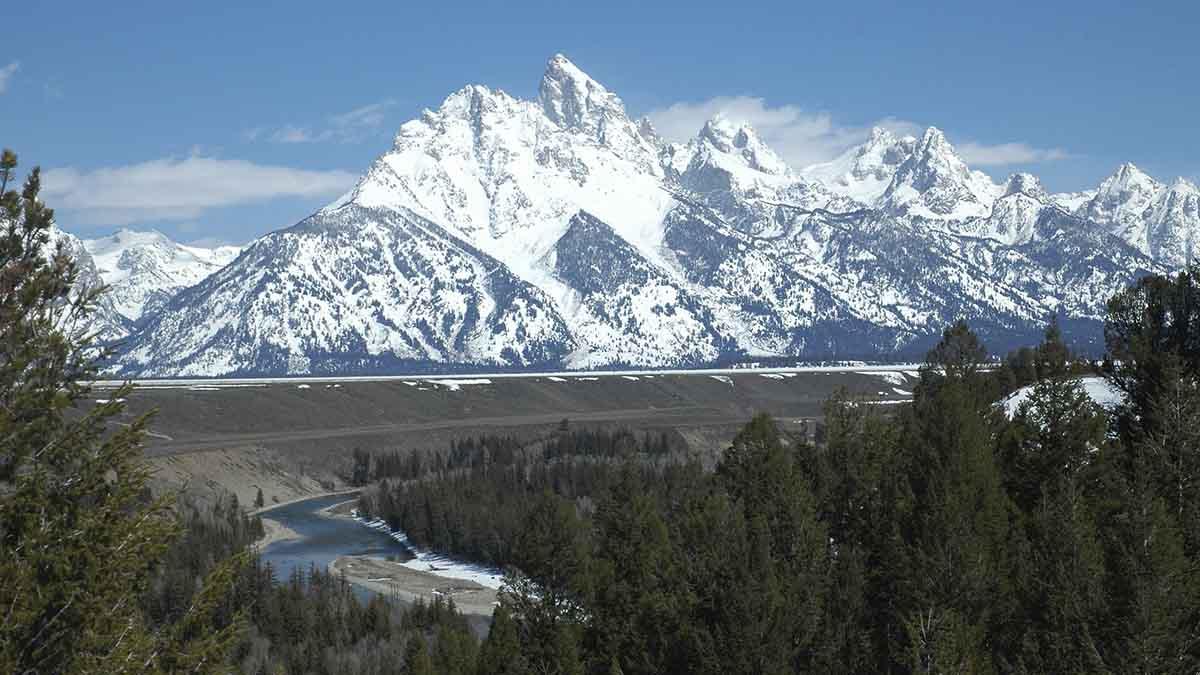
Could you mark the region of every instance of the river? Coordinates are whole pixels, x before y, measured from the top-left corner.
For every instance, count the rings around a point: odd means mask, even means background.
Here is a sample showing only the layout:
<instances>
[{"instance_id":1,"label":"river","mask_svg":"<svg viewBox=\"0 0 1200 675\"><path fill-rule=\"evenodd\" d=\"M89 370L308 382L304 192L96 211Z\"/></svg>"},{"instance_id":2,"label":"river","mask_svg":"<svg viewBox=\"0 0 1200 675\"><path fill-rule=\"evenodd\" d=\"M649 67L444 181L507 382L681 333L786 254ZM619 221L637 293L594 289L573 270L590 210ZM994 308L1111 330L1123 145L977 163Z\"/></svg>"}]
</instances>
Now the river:
<instances>
[{"instance_id":1,"label":"river","mask_svg":"<svg viewBox=\"0 0 1200 675\"><path fill-rule=\"evenodd\" d=\"M355 498L354 493L318 497L299 501L262 512L260 516L276 521L297 533L301 538L272 542L261 551L262 562L272 564L279 582L285 583L296 567L306 571L312 566L326 570L331 562L341 555L362 555L406 562L414 557L406 547L384 532L368 528L351 518L333 517L320 512L326 508Z\"/></svg>"}]
</instances>

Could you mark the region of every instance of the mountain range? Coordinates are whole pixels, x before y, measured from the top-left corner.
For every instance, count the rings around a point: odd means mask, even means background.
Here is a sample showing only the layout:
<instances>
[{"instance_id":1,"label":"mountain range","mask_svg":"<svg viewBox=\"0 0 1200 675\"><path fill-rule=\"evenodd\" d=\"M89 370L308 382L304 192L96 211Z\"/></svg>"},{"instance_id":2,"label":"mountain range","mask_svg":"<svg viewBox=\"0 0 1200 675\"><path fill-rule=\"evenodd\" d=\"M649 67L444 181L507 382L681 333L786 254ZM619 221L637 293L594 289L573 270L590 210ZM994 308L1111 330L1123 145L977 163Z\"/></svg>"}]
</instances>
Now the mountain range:
<instances>
[{"instance_id":1,"label":"mountain range","mask_svg":"<svg viewBox=\"0 0 1200 675\"><path fill-rule=\"evenodd\" d=\"M931 127L915 138L875 128L865 143L827 164L790 168L749 126L715 116L684 144L661 139L648 121L631 119L619 98L560 54L548 61L536 99L527 101L481 85L466 86L400 127L391 149L377 159L349 192L294 226L262 236L241 249L184 247L155 234L124 233L84 243L98 275L115 289L108 309L124 345L112 368L117 375L210 376L600 367L686 367L763 360L904 359L922 355L947 324L963 317L996 352L1032 341L1055 315L1078 346L1098 348L1106 299L1141 275L1176 271L1190 261L1200 233L1200 189L1183 179L1163 184L1125 163L1093 191L1050 195L1031 174L1014 174L1001 183L967 166L941 131Z\"/></svg>"}]
</instances>

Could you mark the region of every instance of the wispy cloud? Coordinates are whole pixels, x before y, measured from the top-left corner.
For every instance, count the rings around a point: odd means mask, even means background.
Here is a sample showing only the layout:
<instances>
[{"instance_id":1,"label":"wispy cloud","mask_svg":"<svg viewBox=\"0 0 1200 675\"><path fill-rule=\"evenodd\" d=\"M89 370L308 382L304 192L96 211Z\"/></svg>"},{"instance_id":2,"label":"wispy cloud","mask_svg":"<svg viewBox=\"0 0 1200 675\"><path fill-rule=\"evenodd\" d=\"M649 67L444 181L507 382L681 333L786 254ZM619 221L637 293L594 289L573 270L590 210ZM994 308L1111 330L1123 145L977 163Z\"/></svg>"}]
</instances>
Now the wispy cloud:
<instances>
[{"instance_id":1,"label":"wispy cloud","mask_svg":"<svg viewBox=\"0 0 1200 675\"><path fill-rule=\"evenodd\" d=\"M278 128L258 127L247 131L242 135L249 141L265 140L284 144L330 142L353 143L366 139L381 128L386 119L386 111L397 104L395 100L389 99L384 101L369 104L328 118L324 124L316 127L288 124Z\"/></svg>"},{"instance_id":2,"label":"wispy cloud","mask_svg":"<svg viewBox=\"0 0 1200 675\"><path fill-rule=\"evenodd\" d=\"M676 103L666 108L649 111L647 116L660 134L671 140L682 141L694 137L706 121L719 114L732 121L751 125L763 140L791 165L798 168L829 160L866 138L870 127L847 126L838 124L829 113L807 111L795 105L770 106L762 98L745 96L711 98L705 101ZM875 124L903 133L910 133L918 128L915 124L902 120L888 118L880 120Z\"/></svg>"},{"instance_id":3,"label":"wispy cloud","mask_svg":"<svg viewBox=\"0 0 1200 675\"><path fill-rule=\"evenodd\" d=\"M3 94L6 90L10 81L20 67L20 62L14 61L0 68L0 94Z\"/></svg>"},{"instance_id":4,"label":"wispy cloud","mask_svg":"<svg viewBox=\"0 0 1200 675\"><path fill-rule=\"evenodd\" d=\"M158 220L188 220L196 218L209 209L262 202L281 197L318 197L335 195L350 188L356 179L354 174L341 170L319 171L258 164L243 160L191 156L183 159L165 158L130 165L85 171L70 167L52 169L44 173L44 194L48 202L62 212L68 213L72 221L81 224L123 225Z\"/></svg>"},{"instance_id":5,"label":"wispy cloud","mask_svg":"<svg viewBox=\"0 0 1200 675\"><path fill-rule=\"evenodd\" d=\"M887 116L868 126L839 124L828 112L811 112L792 104L771 106L761 98L748 96L718 97L695 103L685 102L650 111L647 116L664 137L674 141L685 141L695 136L706 121L719 114L733 121L752 125L765 142L794 168L801 168L833 159L848 149L865 141L872 126L884 127L900 135L908 134L919 135L924 127L914 122ZM995 166L1065 159L1069 154L1061 149L1039 149L1021 141L991 145L966 140L957 147L964 160L976 166Z\"/></svg>"},{"instance_id":6,"label":"wispy cloud","mask_svg":"<svg viewBox=\"0 0 1200 675\"><path fill-rule=\"evenodd\" d=\"M1033 147L1023 142L1014 142L990 145L973 142L966 142L956 146L960 155L969 165L980 166L1001 166L1063 160L1070 156L1068 152L1060 148L1045 149Z\"/></svg>"}]
</instances>

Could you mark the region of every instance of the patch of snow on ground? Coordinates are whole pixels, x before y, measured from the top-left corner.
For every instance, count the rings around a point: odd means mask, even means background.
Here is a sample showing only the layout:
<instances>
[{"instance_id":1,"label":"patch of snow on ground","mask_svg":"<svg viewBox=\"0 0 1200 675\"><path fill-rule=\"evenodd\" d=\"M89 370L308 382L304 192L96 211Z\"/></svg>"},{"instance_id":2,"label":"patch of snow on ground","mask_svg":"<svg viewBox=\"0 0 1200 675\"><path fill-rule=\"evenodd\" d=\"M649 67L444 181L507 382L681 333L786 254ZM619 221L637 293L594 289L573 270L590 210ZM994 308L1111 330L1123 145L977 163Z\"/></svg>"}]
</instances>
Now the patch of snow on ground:
<instances>
[{"instance_id":1,"label":"patch of snow on ground","mask_svg":"<svg viewBox=\"0 0 1200 675\"><path fill-rule=\"evenodd\" d=\"M733 382L731 378L727 376L717 375L710 375L711 378L720 382L733 386Z\"/></svg>"},{"instance_id":2,"label":"patch of snow on ground","mask_svg":"<svg viewBox=\"0 0 1200 675\"><path fill-rule=\"evenodd\" d=\"M631 381L638 381L639 379L638 377L625 375L626 376L622 376L624 380L625 379Z\"/></svg>"},{"instance_id":3,"label":"patch of snow on ground","mask_svg":"<svg viewBox=\"0 0 1200 675\"><path fill-rule=\"evenodd\" d=\"M296 386L297 389L310 389L311 387L310 385L306 384L301 384Z\"/></svg>"},{"instance_id":4,"label":"patch of snow on ground","mask_svg":"<svg viewBox=\"0 0 1200 675\"><path fill-rule=\"evenodd\" d=\"M780 374L770 373L767 373L759 375L764 378L780 380L784 379L784 376Z\"/></svg>"},{"instance_id":5,"label":"patch of snow on ground","mask_svg":"<svg viewBox=\"0 0 1200 675\"><path fill-rule=\"evenodd\" d=\"M498 590L501 586L503 575L501 571L481 565L468 563L427 551L422 551L411 543L404 532L391 530L385 521L378 519L370 520L359 516L356 510L353 516L355 520L367 527L387 534L392 538L406 547L415 555L413 559L400 564L414 570L434 574L446 578L473 581L485 587Z\"/></svg>"},{"instance_id":6,"label":"patch of snow on ground","mask_svg":"<svg viewBox=\"0 0 1200 675\"><path fill-rule=\"evenodd\" d=\"M1123 402L1122 394L1101 377L1086 377L1078 379L1084 391L1093 402L1107 410L1112 410ZM1020 407L1030 396L1035 385L1029 385L1016 391L1002 402L1007 416L1010 418L1014 417Z\"/></svg>"},{"instance_id":7,"label":"patch of snow on ground","mask_svg":"<svg viewBox=\"0 0 1200 675\"><path fill-rule=\"evenodd\" d=\"M479 378L477 379L466 379L438 380L431 379L425 381L431 384L444 386L451 391L459 391L463 385L485 385L492 384L491 379Z\"/></svg>"},{"instance_id":8,"label":"patch of snow on ground","mask_svg":"<svg viewBox=\"0 0 1200 675\"><path fill-rule=\"evenodd\" d=\"M911 397L913 395L911 391L908 391L894 386L893 391L897 394L903 396Z\"/></svg>"},{"instance_id":9,"label":"patch of snow on ground","mask_svg":"<svg viewBox=\"0 0 1200 675\"><path fill-rule=\"evenodd\" d=\"M897 385L904 385L908 382L904 373L893 371L868 371L862 373L862 374L881 378L890 384Z\"/></svg>"},{"instance_id":10,"label":"patch of snow on ground","mask_svg":"<svg viewBox=\"0 0 1200 675\"><path fill-rule=\"evenodd\" d=\"M567 382L568 380L564 378L553 376L552 376L548 378L548 380L554 382Z\"/></svg>"}]
</instances>

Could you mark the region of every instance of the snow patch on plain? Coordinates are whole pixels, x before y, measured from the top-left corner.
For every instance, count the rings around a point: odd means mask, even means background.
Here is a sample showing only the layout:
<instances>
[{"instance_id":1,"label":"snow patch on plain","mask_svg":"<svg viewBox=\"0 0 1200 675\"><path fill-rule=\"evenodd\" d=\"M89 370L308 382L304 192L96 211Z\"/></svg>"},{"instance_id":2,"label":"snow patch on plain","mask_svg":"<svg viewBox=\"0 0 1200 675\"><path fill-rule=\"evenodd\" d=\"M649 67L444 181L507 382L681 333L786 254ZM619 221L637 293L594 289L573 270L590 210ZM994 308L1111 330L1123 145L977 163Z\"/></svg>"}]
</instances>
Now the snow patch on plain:
<instances>
[{"instance_id":1,"label":"snow patch on plain","mask_svg":"<svg viewBox=\"0 0 1200 675\"><path fill-rule=\"evenodd\" d=\"M1110 411L1121 405L1124 401L1122 393L1110 385L1103 377L1085 377L1078 380L1087 396L1100 407ZM1029 399L1036 385L1028 385L1009 395L1003 402L1005 413L1010 418L1014 417L1022 404Z\"/></svg>"}]
</instances>

